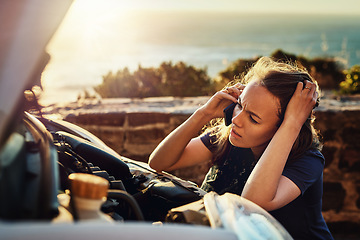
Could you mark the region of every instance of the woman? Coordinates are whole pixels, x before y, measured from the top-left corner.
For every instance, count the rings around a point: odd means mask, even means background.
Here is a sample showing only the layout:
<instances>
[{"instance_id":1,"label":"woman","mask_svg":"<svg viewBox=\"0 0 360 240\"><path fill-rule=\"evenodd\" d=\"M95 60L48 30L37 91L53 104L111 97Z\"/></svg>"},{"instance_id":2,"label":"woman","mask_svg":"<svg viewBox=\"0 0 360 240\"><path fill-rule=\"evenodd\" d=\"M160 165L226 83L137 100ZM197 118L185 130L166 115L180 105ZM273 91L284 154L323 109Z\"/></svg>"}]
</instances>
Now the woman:
<instances>
[{"instance_id":1,"label":"woman","mask_svg":"<svg viewBox=\"0 0 360 240\"><path fill-rule=\"evenodd\" d=\"M220 194L227 192L238 194L252 201L271 213L289 232L296 239L333 239L321 214L322 190L322 174L325 160L319 150L320 146L317 135L312 125L313 117L313 109L317 104L319 96L317 84L306 71L290 64L276 62L266 57L262 57L243 78L244 86L240 82L216 93L207 103L192 114L187 120L164 139L150 156L149 165L157 171L168 171L209 161L213 163L201 187L207 191L214 191ZM227 126L223 123L214 125L200 136L195 136L209 121L224 117L223 110L232 103L234 109L232 114L231 105L226 112L230 115L231 124Z\"/></svg>"}]
</instances>

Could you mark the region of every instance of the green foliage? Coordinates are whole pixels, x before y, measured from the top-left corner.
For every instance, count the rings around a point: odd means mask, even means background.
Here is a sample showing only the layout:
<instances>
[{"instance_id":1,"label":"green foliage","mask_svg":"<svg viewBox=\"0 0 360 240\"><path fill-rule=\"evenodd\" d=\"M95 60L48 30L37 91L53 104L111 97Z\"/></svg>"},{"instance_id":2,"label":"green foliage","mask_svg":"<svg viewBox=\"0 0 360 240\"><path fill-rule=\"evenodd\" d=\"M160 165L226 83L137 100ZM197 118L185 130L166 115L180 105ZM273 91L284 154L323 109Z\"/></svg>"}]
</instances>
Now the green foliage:
<instances>
[{"instance_id":1,"label":"green foliage","mask_svg":"<svg viewBox=\"0 0 360 240\"><path fill-rule=\"evenodd\" d=\"M219 73L219 77L217 81L219 84L223 86L233 81L235 79L233 78L241 77L245 74L260 57L256 57L258 58L246 59L239 59L233 62L228 68L223 71ZM297 55L287 53L281 50L275 50L271 55L272 58L279 61L288 62L295 62L295 61L303 65L303 63L301 62L307 63L307 59L300 57L295 56Z\"/></svg>"},{"instance_id":2,"label":"green foliage","mask_svg":"<svg viewBox=\"0 0 360 240\"><path fill-rule=\"evenodd\" d=\"M248 71L248 70L258 59L252 58L254 59L239 59L230 64L231 65L224 70L219 73L219 77L217 80L217 85L216 89L219 90L226 85L231 82L236 78L240 77Z\"/></svg>"},{"instance_id":3,"label":"green foliage","mask_svg":"<svg viewBox=\"0 0 360 240\"><path fill-rule=\"evenodd\" d=\"M120 97L129 98L138 98L164 96L176 96L181 97L210 95L224 87L235 79L244 75L259 58L253 58L251 59L239 59L235 61L224 70L219 73L217 78L213 80L208 76L206 69L198 69L192 66L188 66L183 62L179 62L175 64L171 62L164 62L157 68L144 68L140 66L133 74L126 68L125 68L114 73L110 72L103 77L103 82L93 89L103 98L116 98ZM318 58L310 59L285 52L281 50L276 50L271 55L275 60L287 62L295 62L299 65L307 69L312 76L316 79L321 89L338 89L340 83L341 93L359 93L359 66L353 68L345 72L347 80L343 81L345 77L343 69L334 58Z\"/></svg>"},{"instance_id":4,"label":"green foliage","mask_svg":"<svg viewBox=\"0 0 360 240\"><path fill-rule=\"evenodd\" d=\"M127 68L120 70L115 74L111 72L104 76L103 77L103 83L93 88L101 97L106 98L126 97L131 98L139 97L170 96L179 96L179 97L207 95L214 92L212 85L212 82L205 69L197 69L192 66L187 66L184 62L179 62L174 65L170 62L163 62L159 68L144 68L140 66L138 68L132 75Z\"/></svg>"},{"instance_id":5,"label":"green foliage","mask_svg":"<svg viewBox=\"0 0 360 240\"><path fill-rule=\"evenodd\" d=\"M295 62L299 60L298 56L282 51L284 50L277 49L279 50L275 50L271 55L271 57L277 60L285 62Z\"/></svg>"},{"instance_id":6,"label":"green foliage","mask_svg":"<svg viewBox=\"0 0 360 240\"><path fill-rule=\"evenodd\" d=\"M345 80L340 83L340 88L339 92L342 94L351 94L360 93L360 65L355 65L349 69L344 71L345 76Z\"/></svg>"},{"instance_id":7,"label":"green foliage","mask_svg":"<svg viewBox=\"0 0 360 240\"><path fill-rule=\"evenodd\" d=\"M105 98L128 97L137 97L139 94L139 84L132 74L131 75L127 67L121 70L114 74L110 71L107 75L103 76L103 83L93 88L101 97Z\"/></svg>"},{"instance_id":8,"label":"green foliage","mask_svg":"<svg viewBox=\"0 0 360 240\"><path fill-rule=\"evenodd\" d=\"M281 50L276 50L270 56L275 60L285 62L296 62L296 64L303 67L308 70L311 75L315 78L322 89L333 89L337 88L339 84L344 78L343 72L343 68L337 63L335 59L329 58L319 58L309 59L302 56L297 56L293 54L287 53ZM237 60L231 64L228 68L223 71L219 73L219 77L217 81L220 86L223 86L234 80L234 77L242 76L259 58L255 58L253 59L241 59Z\"/></svg>"}]
</instances>

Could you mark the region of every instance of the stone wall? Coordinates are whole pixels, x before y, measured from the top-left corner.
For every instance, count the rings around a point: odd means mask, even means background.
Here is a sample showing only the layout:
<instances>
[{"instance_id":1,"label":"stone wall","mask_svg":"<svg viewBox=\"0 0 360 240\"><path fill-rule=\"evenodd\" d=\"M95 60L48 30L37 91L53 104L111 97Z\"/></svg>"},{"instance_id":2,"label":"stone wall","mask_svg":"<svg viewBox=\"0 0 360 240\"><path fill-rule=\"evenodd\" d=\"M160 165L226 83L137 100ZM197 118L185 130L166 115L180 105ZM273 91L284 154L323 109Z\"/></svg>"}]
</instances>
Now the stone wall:
<instances>
[{"instance_id":1,"label":"stone wall","mask_svg":"<svg viewBox=\"0 0 360 240\"><path fill-rule=\"evenodd\" d=\"M315 113L317 118L316 125L324 139L323 153L325 157L326 161L324 172L323 215L333 233L352 233L360 237L360 143L360 111L348 109L341 111L319 111Z\"/></svg>"},{"instance_id":2,"label":"stone wall","mask_svg":"<svg viewBox=\"0 0 360 240\"><path fill-rule=\"evenodd\" d=\"M107 101L83 104L76 103L75 105L64 107L53 108L49 111L60 113L67 121L72 122L88 130L100 138L109 146L122 155L134 159L146 162L150 153L165 136L187 119L194 110L206 101L209 97L189 98L180 99L170 98L137 100ZM321 107L317 108L316 115L317 119L315 125L323 136L324 143L323 152L326 159L324 174L323 214L333 234L338 234L360 236L360 118L360 104L353 99L341 99L331 98L322 100ZM173 172L177 176L200 184L209 166L203 165Z\"/></svg>"}]
</instances>

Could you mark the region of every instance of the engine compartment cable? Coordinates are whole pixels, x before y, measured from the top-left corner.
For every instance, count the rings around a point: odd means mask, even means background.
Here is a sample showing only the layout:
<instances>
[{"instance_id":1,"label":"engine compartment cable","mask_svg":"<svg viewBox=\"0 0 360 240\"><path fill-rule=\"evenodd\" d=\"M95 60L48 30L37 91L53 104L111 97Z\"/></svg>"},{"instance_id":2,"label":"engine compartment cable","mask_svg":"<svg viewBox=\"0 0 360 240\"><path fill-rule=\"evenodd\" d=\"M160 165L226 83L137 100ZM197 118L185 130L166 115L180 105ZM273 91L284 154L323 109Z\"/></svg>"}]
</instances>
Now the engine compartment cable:
<instances>
[{"instance_id":1,"label":"engine compartment cable","mask_svg":"<svg viewBox=\"0 0 360 240\"><path fill-rule=\"evenodd\" d=\"M125 191L121 190L117 190L111 189L112 190L108 190L108 198L119 199L125 200L130 206L133 210L136 217L138 221L143 221L145 220L142 212L138 204L134 198L130 194Z\"/></svg>"}]
</instances>

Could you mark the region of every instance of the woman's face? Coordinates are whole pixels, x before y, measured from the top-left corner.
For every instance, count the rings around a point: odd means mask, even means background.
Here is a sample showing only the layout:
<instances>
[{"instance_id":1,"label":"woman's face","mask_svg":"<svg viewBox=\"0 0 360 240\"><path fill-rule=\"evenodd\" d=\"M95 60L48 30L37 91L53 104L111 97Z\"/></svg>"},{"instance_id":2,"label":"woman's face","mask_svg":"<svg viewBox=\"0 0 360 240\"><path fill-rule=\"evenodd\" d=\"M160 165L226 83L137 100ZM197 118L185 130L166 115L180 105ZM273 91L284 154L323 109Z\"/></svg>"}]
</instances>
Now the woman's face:
<instances>
[{"instance_id":1,"label":"woman's face","mask_svg":"<svg viewBox=\"0 0 360 240\"><path fill-rule=\"evenodd\" d=\"M273 95L264 87L259 84L255 81L253 81L246 86L239 98L238 103L234 110L233 114L231 131L229 137L231 144L238 147L247 148L251 148L255 156L257 155L261 155L269 142L277 130L278 129L277 124L279 120L278 113L280 106L279 99Z\"/></svg>"}]
</instances>

